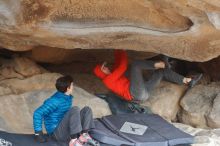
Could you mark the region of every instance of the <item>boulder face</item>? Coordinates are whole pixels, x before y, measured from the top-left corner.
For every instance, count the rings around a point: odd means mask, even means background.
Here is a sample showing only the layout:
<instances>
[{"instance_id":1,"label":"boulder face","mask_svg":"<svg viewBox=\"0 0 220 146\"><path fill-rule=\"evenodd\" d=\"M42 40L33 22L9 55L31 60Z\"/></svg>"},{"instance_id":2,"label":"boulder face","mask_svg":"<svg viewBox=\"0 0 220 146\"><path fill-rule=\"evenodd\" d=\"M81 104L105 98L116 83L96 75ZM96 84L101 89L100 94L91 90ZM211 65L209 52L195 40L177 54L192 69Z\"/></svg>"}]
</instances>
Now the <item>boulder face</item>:
<instances>
[{"instance_id":1,"label":"boulder face","mask_svg":"<svg viewBox=\"0 0 220 146\"><path fill-rule=\"evenodd\" d=\"M208 120L208 125L213 128L220 127L220 116L219 118L220 110L220 106L219 108L220 100L220 94L217 94L215 100L214 98L213 107L209 115L208 114L207 122Z\"/></svg>"},{"instance_id":2,"label":"boulder face","mask_svg":"<svg viewBox=\"0 0 220 146\"><path fill-rule=\"evenodd\" d=\"M152 112L161 116L167 120L170 121L175 121L176 119L177 112L180 110L180 106L179 103L184 92L186 88L186 86L181 86L173 83L167 82L162 82L158 87L154 89L149 98L144 104L145 105L149 107L152 111Z\"/></svg>"},{"instance_id":3,"label":"boulder face","mask_svg":"<svg viewBox=\"0 0 220 146\"><path fill-rule=\"evenodd\" d=\"M20 79L15 78L11 79L7 79L7 80L0 81L0 87L2 87L6 88L5 91L7 88L11 89L12 92L18 94L34 90L52 89L55 89L55 85L54 84L57 78L59 78L61 75L57 73L46 73L42 74L39 74L22 80Z\"/></svg>"},{"instance_id":4,"label":"boulder face","mask_svg":"<svg viewBox=\"0 0 220 146\"><path fill-rule=\"evenodd\" d=\"M7 79L14 78L24 79L26 77L31 77L31 76L43 73L47 72L46 71L46 70L38 65L33 61L27 58L23 57L15 57L12 59L8 59L0 58L0 67L1 65L0 72L0 81L3 80Z\"/></svg>"},{"instance_id":5,"label":"boulder face","mask_svg":"<svg viewBox=\"0 0 220 146\"><path fill-rule=\"evenodd\" d=\"M199 127L208 128L208 127L215 128L220 128L220 122L219 115L220 110L219 106L220 94L220 83L214 83L214 82L208 85L199 85L190 90L183 98L180 103L182 107L182 109L180 121L183 123L191 125L195 127Z\"/></svg>"},{"instance_id":6,"label":"boulder face","mask_svg":"<svg viewBox=\"0 0 220 146\"><path fill-rule=\"evenodd\" d=\"M220 5L218 1L214 0L183 0L179 1L161 0L156 0L152 1L146 0L122 0L118 1L107 0L103 1L99 0L87 0L83 1L77 0L55 0L57 1L43 0L39 1L33 0L0 0L0 46L7 49L18 51L32 50L41 46L58 48L73 49L77 48L88 49L116 48L166 54L166 55L185 60L192 61L197 61L201 62L209 60L220 55L220 26L219 22L220 18Z\"/></svg>"}]
</instances>

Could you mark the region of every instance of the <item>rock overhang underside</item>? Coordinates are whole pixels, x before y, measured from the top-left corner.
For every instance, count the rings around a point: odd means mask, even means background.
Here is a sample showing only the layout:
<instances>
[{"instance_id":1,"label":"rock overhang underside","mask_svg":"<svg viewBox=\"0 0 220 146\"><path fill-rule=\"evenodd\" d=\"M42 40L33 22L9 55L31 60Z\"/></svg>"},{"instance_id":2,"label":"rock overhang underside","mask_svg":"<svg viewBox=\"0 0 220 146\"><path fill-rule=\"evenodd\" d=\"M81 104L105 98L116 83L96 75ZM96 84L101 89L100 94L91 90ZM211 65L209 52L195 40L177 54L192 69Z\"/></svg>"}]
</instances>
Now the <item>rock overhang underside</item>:
<instances>
[{"instance_id":1,"label":"rock overhang underside","mask_svg":"<svg viewBox=\"0 0 220 146\"><path fill-rule=\"evenodd\" d=\"M185 60L203 62L220 56L220 2L216 0L182 0L178 1L164 0L119 0L86 0L82 1L78 0L58 0L54 1L46 0L0 0L0 46L7 49L17 51L24 51L31 50L37 47L42 46L70 49L80 48L85 49L96 49L115 48L140 51L158 53Z\"/></svg>"}]
</instances>

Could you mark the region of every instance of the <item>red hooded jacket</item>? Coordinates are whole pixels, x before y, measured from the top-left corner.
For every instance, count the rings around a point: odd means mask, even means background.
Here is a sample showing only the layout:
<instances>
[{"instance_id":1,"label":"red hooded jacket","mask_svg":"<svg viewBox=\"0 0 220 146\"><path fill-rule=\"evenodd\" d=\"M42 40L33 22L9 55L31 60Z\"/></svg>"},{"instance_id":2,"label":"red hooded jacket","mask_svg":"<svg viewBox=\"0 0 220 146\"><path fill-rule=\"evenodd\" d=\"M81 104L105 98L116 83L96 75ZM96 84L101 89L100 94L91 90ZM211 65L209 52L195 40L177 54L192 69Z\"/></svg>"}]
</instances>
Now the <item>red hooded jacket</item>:
<instances>
[{"instance_id":1,"label":"red hooded jacket","mask_svg":"<svg viewBox=\"0 0 220 146\"><path fill-rule=\"evenodd\" d=\"M109 75L106 74L101 71L101 65L97 65L94 69L94 74L101 79L108 89L109 89L120 96L124 99L129 101L133 99L130 93L130 81L126 78L124 74L127 69L128 64L128 60L126 52L122 50L115 50L114 54L115 56L115 61L113 69Z\"/></svg>"}]
</instances>

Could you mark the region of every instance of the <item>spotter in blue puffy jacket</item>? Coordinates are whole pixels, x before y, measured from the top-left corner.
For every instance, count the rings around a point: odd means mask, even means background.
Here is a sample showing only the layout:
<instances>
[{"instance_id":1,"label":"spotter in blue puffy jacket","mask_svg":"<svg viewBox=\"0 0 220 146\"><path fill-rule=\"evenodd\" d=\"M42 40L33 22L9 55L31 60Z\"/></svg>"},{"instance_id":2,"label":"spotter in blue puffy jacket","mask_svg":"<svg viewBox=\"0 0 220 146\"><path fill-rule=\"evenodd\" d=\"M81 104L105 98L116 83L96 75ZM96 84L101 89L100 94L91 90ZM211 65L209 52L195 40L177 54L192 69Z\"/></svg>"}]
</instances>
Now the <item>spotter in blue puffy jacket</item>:
<instances>
[{"instance_id":1,"label":"spotter in blue puffy jacket","mask_svg":"<svg viewBox=\"0 0 220 146\"><path fill-rule=\"evenodd\" d=\"M73 96L64 94L64 93L58 91L44 102L39 108L35 110L33 117L33 122L35 133L41 131L42 131L42 123L44 122L45 127L48 134L54 133L53 132L57 126L63 118L66 112L71 108L72 104L72 100Z\"/></svg>"}]
</instances>

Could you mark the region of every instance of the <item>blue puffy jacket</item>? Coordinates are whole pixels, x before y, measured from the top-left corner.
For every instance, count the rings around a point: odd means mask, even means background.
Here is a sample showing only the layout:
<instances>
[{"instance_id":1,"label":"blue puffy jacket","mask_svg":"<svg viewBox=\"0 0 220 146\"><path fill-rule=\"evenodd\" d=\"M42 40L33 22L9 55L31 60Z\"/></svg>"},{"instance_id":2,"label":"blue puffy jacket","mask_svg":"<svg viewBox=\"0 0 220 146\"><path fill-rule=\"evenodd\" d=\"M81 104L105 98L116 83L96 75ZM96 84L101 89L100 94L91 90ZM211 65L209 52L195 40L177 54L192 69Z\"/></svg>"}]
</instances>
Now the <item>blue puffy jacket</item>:
<instances>
[{"instance_id":1,"label":"blue puffy jacket","mask_svg":"<svg viewBox=\"0 0 220 146\"><path fill-rule=\"evenodd\" d=\"M42 130L42 124L44 120L44 123L45 127L48 134L52 134L55 129L61 121L63 118L66 112L71 108L72 104L72 100L73 96L71 95L69 96L61 92L56 92L56 93L46 100L44 102L38 109L36 109L33 115L33 123L35 132L43 131Z\"/></svg>"}]
</instances>

